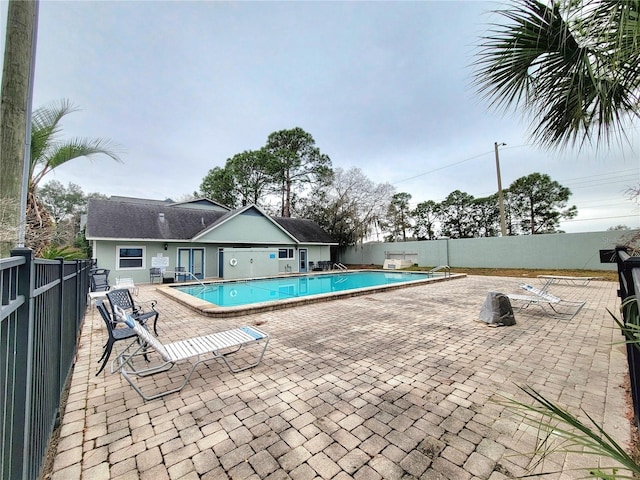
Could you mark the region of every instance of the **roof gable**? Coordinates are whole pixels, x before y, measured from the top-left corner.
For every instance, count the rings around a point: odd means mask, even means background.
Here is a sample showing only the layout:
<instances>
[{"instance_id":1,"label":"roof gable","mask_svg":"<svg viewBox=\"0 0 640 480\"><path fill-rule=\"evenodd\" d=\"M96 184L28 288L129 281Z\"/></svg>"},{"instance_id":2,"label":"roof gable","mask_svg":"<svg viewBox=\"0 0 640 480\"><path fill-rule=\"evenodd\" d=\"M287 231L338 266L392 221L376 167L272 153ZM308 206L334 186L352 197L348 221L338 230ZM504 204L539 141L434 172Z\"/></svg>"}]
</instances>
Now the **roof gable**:
<instances>
[{"instance_id":1,"label":"roof gable","mask_svg":"<svg viewBox=\"0 0 640 480\"><path fill-rule=\"evenodd\" d=\"M278 243L298 243L337 244L318 224L309 220L290 218L272 218L256 205L250 205L231 211L221 205L206 199L176 203L169 201L148 200L125 197L112 197L108 199L90 199L88 207L86 237L90 240L139 240L221 242L238 242L255 244Z\"/></svg>"},{"instance_id":2,"label":"roof gable","mask_svg":"<svg viewBox=\"0 0 640 480\"><path fill-rule=\"evenodd\" d=\"M225 242L225 241L249 243L271 243L296 242L296 238L264 212L258 207L254 205L249 205L229 213L219 219L210 227L198 234L194 239L200 241L204 240Z\"/></svg>"},{"instance_id":3,"label":"roof gable","mask_svg":"<svg viewBox=\"0 0 640 480\"><path fill-rule=\"evenodd\" d=\"M231 209L220 203L204 198L201 198L188 201L172 203L171 206L179 208L199 208L226 212L231 210Z\"/></svg>"}]
</instances>

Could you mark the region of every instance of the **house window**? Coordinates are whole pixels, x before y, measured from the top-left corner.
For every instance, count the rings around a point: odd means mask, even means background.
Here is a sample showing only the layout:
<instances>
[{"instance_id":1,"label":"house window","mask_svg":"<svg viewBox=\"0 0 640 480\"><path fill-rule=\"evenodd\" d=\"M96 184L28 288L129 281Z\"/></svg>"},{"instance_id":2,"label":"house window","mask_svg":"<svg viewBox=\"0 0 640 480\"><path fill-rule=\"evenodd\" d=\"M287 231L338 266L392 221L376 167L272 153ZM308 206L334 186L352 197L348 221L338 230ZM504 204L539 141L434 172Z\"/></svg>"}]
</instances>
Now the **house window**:
<instances>
[{"instance_id":1,"label":"house window","mask_svg":"<svg viewBox=\"0 0 640 480\"><path fill-rule=\"evenodd\" d=\"M122 246L117 248L117 261L118 269L143 269L145 262L144 257L145 249L141 247L130 247Z\"/></svg>"},{"instance_id":2,"label":"house window","mask_svg":"<svg viewBox=\"0 0 640 480\"><path fill-rule=\"evenodd\" d=\"M280 248L278 251L278 258L281 259L293 259L294 257L294 249L292 248Z\"/></svg>"}]
</instances>

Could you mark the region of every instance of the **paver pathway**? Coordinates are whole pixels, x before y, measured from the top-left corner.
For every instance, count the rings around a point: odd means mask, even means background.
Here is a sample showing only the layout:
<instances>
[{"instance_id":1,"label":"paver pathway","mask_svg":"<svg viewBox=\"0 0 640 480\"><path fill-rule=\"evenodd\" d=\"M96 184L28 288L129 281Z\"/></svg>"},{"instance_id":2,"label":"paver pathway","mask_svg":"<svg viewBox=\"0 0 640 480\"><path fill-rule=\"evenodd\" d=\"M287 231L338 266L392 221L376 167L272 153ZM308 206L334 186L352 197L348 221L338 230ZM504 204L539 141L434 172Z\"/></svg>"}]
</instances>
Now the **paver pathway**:
<instances>
[{"instance_id":1,"label":"paver pathway","mask_svg":"<svg viewBox=\"0 0 640 480\"><path fill-rule=\"evenodd\" d=\"M563 298L588 300L584 310L571 322L546 318L536 308L516 315L516 326L491 328L476 320L488 291L517 292L518 278L472 277L457 280L230 319L214 319L201 316L157 294L151 286L141 286L139 300L158 298L160 340L167 342L257 322L272 338L262 363L251 370L232 375L220 361L200 366L183 392L145 403L120 376L106 370L96 377L97 362L107 333L96 310L87 314L51 478L55 480L86 479L367 479L504 479L524 475L535 440L534 432L493 400L500 394L526 400L517 385L528 385L577 414L583 409L624 445L630 439L623 384L627 372L625 350L605 308L618 312L615 282L592 282L587 287L553 286L551 292ZM563 471L547 478L567 479L581 477L574 469L598 459L555 454L544 464L545 471ZM162 373L153 379L160 385L172 377Z\"/></svg>"}]
</instances>

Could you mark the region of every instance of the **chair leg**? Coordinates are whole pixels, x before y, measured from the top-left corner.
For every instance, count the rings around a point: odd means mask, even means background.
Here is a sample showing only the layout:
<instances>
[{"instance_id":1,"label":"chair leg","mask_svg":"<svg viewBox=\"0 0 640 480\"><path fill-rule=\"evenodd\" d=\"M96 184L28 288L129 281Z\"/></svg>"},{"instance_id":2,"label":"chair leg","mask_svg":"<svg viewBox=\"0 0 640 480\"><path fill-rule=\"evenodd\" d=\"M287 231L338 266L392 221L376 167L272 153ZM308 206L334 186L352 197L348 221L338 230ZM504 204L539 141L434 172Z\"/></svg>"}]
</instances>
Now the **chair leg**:
<instances>
[{"instance_id":1,"label":"chair leg","mask_svg":"<svg viewBox=\"0 0 640 480\"><path fill-rule=\"evenodd\" d=\"M146 401L152 400L158 398L181 391L187 384L196 368L203 361L198 361L193 363L189 371L182 382L178 387L152 395L149 395L143 392L139 385L134 381L133 376L144 377L145 373L137 373L134 371L127 370L125 366L127 362L121 359L121 363L119 367L120 373L141 397ZM163 370L154 371L153 374L168 370L168 367ZM175 364L171 363L169 369ZM149 375L149 372L145 375Z\"/></svg>"},{"instance_id":2,"label":"chair leg","mask_svg":"<svg viewBox=\"0 0 640 480\"><path fill-rule=\"evenodd\" d=\"M113 347L113 342L110 341L107 346L104 353L103 354L104 360L100 368L96 374L97 377L103 370L107 364Z\"/></svg>"},{"instance_id":3,"label":"chair leg","mask_svg":"<svg viewBox=\"0 0 640 480\"><path fill-rule=\"evenodd\" d=\"M104 358L106 354L106 350L109 343L108 341L104 346L103 344L103 352L101 356L98 360L97 363L100 363Z\"/></svg>"},{"instance_id":4,"label":"chair leg","mask_svg":"<svg viewBox=\"0 0 640 480\"><path fill-rule=\"evenodd\" d=\"M157 335L158 337L157 327L157 323L159 316L159 315L157 312L154 319L153 329L156 337Z\"/></svg>"},{"instance_id":5,"label":"chair leg","mask_svg":"<svg viewBox=\"0 0 640 480\"><path fill-rule=\"evenodd\" d=\"M229 369L233 373L237 373L248 369L257 366L262 360L269 342L269 337L267 337L263 347L259 355L257 360L253 363L243 366L245 367L236 368L232 366L227 357L235 353L240 350L242 346L232 352L228 352L219 356L225 363Z\"/></svg>"}]
</instances>

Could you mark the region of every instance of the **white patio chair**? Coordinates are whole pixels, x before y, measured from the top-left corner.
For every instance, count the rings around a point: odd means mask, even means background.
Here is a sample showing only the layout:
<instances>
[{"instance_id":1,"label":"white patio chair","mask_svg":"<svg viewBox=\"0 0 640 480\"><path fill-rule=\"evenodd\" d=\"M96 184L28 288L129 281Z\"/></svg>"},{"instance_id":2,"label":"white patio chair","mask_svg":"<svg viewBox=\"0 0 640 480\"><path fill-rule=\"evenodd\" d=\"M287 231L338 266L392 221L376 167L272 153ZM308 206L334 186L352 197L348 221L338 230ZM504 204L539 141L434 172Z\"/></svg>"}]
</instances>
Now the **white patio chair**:
<instances>
[{"instance_id":1,"label":"white patio chair","mask_svg":"<svg viewBox=\"0 0 640 480\"><path fill-rule=\"evenodd\" d=\"M222 359L232 373L236 373L257 366L262 360L270 338L268 334L252 326L245 326L230 330L198 337L191 338L164 345L146 329L119 307L115 307L115 313L119 321L123 321L136 332L140 339L140 345L132 352L133 344L113 360L118 363L114 371L119 371L123 376L143 399L150 400L164 396L182 390L189 380L196 367L201 363L214 359ZM144 377L167 371L177 364L191 359L195 359L181 384L174 388L151 395L144 393L133 377ZM264 341L264 345L259 352L256 361L240 367L236 367L230 362L228 357L236 353L246 346ZM137 369L133 362L136 357L149 354L151 349L155 350L163 360L160 364Z\"/></svg>"},{"instance_id":2,"label":"white patio chair","mask_svg":"<svg viewBox=\"0 0 640 480\"><path fill-rule=\"evenodd\" d=\"M118 277L116 280L116 284L115 289L127 289L134 295L138 295L139 289L134 283L133 279L129 277Z\"/></svg>"}]
</instances>

